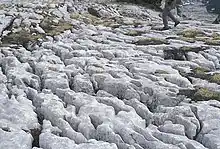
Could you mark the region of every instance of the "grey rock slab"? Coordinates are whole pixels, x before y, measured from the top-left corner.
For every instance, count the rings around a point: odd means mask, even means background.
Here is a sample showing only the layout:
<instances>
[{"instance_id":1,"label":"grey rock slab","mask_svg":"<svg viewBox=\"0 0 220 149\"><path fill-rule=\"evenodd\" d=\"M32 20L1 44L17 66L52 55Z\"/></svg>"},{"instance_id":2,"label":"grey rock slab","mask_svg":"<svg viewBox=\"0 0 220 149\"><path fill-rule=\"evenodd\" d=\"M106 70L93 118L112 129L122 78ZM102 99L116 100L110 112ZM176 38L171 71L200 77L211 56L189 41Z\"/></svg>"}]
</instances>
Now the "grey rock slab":
<instances>
[{"instance_id":1,"label":"grey rock slab","mask_svg":"<svg viewBox=\"0 0 220 149\"><path fill-rule=\"evenodd\" d=\"M114 125L113 129L116 134L119 134L124 141L124 142L135 146L135 147L138 146L143 148L156 149L161 149L165 147L167 148L178 149L180 148L173 146L175 145L167 145L164 143L160 141L155 139L150 141L145 138L146 137L143 133L141 134L135 131L128 127L125 127L124 124L118 121L115 121L113 122L118 124L116 125ZM152 138L154 137L152 136L151 136Z\"/></svg>"},{"instance_id":2,"label":"grey rock slab","mask_svg":"<svg viewBox=\"0 0 220 149\"><path fill-rule=\"evenodd\" d=\"M9 89L7 88L6 84L2 83L0 83L0 90L1 98L8 98Z\"/></svg>"},{"instance_id":3,"label":"grey rock slab","mask_svg":"<svg viewBox=\"0 0 220 149\"><path fill-rule=\"evenodd\" d=\"M61 135L69 138L78 144L87 142L87 140L85 136L80 132L78 132L74 130L73 129L68 122L64 120L61 118L59 118L56 123L56 126L62 131Z\"/></svg>"},{"instance_id":4,"label":"grey rock slab","mask_svg":"<svg viewBox=\"0 0 220 149\"><path fill-rule=\"evenodd\" d=\"M43 88L44 87L46 89L51 89L53 93L55 93L58 87L59 88L64 89L68 89L69 87L69 83L67 79L61 78L57 79L59 78L52 78L44 80Z\"/></svg>"},{"instance_id":5,"label":"grey rock slab","mask_svg":"<svg viewBox=\"0 0 220 149\"><path fill-rule=\"evenodd\" d=\"M8 132L1 129L0 130L0 140L1 138L0 147L2 149L16 149L20 148L25 149L32 149L32 143L33 139L31 135L27 133L22 130L20 130Z\"/></svg>"},{"instance_id":6,"label":"grey rock slab","mask_svg":"<svg viewBox=\"0 0 220 149\"><path fill-rule=\"evenodd\" d=\"M204 52L200 52L206 59L213 62L216 68L220 68L219 60L217 56L209 54L210 53Z\"/></svg>"},{"instance_id":7,"label":"grey rock slab","mask_svg":"<svg viewBox=\"0 0 220 149\"><path fill-rule=\"evenodd\" d=\"M95 94L99 97L114 97L114 96L103 90L97 90L99 91Z\"/></svg>"},{"instance_id":8,"label":"grey rock slab","mask_svg":"<svg viewBox=\"0 0 220 149\"><path fill-rule=\"evenodd\" d=\"M94 125L92 124L91 119L89 116L85 116L84 118L81 118L81 121L78 126L77 131L82 133L85 137L87 139L94 139L96 135L96 129Z\"/></svg>"},{"instance_id":9,"label":"grey rock slab","mask_svg":"<svg viewBox=\"0 0 220 149\"><path fill-rule=\"evenodd\" d=\"M146 105L145 105L136 99L132 98L134 99L126 100L123 101L128 105L132 106L135 110L139 116L140 116L144 119L145 119L147 124L150 124L152 121L153 115L154 114L150 112Z\"/></svg>"},{"instance_id":10,"label":"grey rock slab","mask_svg":"<svg viewBox=\"0 0 220 149\"><path fill-rule=\"evenodd\" d=\"M63 62L65 62L65 65L69 65L74 64L77 66L81 67L83 70L84 68L85 67L88 60L89 59L91 59L91 57L72 57L71 59L67 59Z\"/></svg>"},{"instance_id":11,"label":"grey rock slab","mask_svg":"<svg viewBox=\"0 0 220 149\"><path fill-rule=\"evenodd\" d=\"M77 114L79 110L82 106L87 105L94 103L96 104L99 102L97 102L95 97L82 92L76 93L75 92L71 90L72 91L67 91L65 94L64 99L63 99L65 103L70 104L75 106L76 108Z\"/></svg>"},{"instance_id":12,"label":"grey rock slab","mask_svg":"<svg viewBox=\"0 0 220 149\"><path fill-rule=\"evenodd\" d=\"M135 98L140 99L140 97L138 93L135 89L132 88L132 84L125 78L116 78L108 77L106 78L102 78L105 79L101 82L98 80L94 83L97 83L97 86L99 90L103 90L121 99L126 98L126 99L130 99ZM93 76L96 77L98 79L98 76ZM118 75L120 75L119 73ZM129 78L128 76L127 78Z\"/></svg>"},{"instance_id":13,"label":"grey rock slab","mask_svg":"<svg viewBox=\"0 0 220 149\"><path fill-rule=\"evenodd\" d=\"M24 102L26 104L30 105L31 108L33 106L31 101L30 101L28 97L27 99L27 95L24 89L19 87L20 86L14 85L10 85L12 86L8 87L9 90L11 95L15 96L18 101L23 103Z\"/></svg>"},{"instance_id":14,"label":"grey rock slab","mask_svg":"<svg viewBox=\"0 0 220 149\"><path fill-rule=\"evenodd\" d=\"M178 67L176 66L186 67L190 67L192 69L199 67L199 65L191 61L185 61L171 60L165 60L167 61L162 61L161 63L170 65L171 66L174 68Z\"/></svg>"},{"instance_id":15,"label":"grey rock slab","mask_svg":"<svg viewBox=\"0 0 220 149\"><path fill-rule=\"evenodd\" d=\"M116 116L116 120L120 121L123 124L128 127L132 127L131 128L135 126L137 126L141 128L145 128L146 126L146 121L139 116L134 109L128 112L124 111L120 111Z\"/></svg>"},{"instance_id":16,"label":"grey rock slab","mask_svg":"<svg viewBox=\"0 0 220 149\"><path fill-rule=\"evenodd\" d=\"M115 77L117 77L118 74L123 73L124 73L129 76L133 76L132 75L125 66L119 64L118 61L120 60L117 60L109 62L109 60L105 59L101 59L97 61L90 61L90 63L88 63L88 67L89 66L87 70L86 70L89 74L100 73L102 72L103 73L105 72L110 74ZM92 66L94 67L91 67Z\"/></svg>"},{"instance_id":17,"label":"grey rock slab","mask_svg":"<svg viewBox=\"0 0 220 149\"><path fill-rule=\"evenodd\" d=\"M179 87L186 88L193 88L193 86L190 81L186 78L181 76L182 75L176 74L161 74L160 76L164 77L166 81L170 82L179 86Z\"/></svg>"},{"instance_id":18,"label":"grey rock slab","mask_svg":"<svg viewBox=\"0 0 220 149\"><path fill-rule=\"evenodd\" d=\"M73 112L70 112L70 114L66 115L64 118L71 126L74 130L78 130L78 127L81 122L82 121L86 118L82 119L76 116L75 111L71 111ZM90 122L90 118L89 121L87 117L86 121L87 119L89 123ZM75 110L74 108L73 110Z\"/></svg>"},{"instance_id":19,"label":"grey rock slab","mask_svg":"<svg viewBox=\"0 0 220 149\"><path fill-rule=\"evenodd\" d=\"M201 144L196 141L188 139L186 136L172 134L170 133L159 132L158 130L151 130L153 131L152 134L155 137L165 143L170 144L177 145L175 144L183 143L187 148L192 149L206 149L206 147L205 147Z\"/></svg>"},{"instance_id":20,"label":"grey rock slab","mask_svg":"<svg viewBox=\"0 0 220 149\"><path fill-rule=\"evenodd\" d=\"M71 86L72 89L76 92L84 92L91 95L94 94L94 91L92 82L90 80L90 76L88 74L86 75L87 74L83 75L79 74L77 75L73 78L73 82Z\"/></svg>"},{"instance_id":21,"label":"grey rock slab","mask_svg":"<svg viewBox=\"0 0 220 149\"><path fill-rule=\"evenodd\" d=\"M65 65L61 64L52 64L48 62L40 62L38 63L34 63L33 68L34 66L35 74L39 76L40 76L45 73L52 71L63 71L65 67Z\"/></svg>"},{"instance_id":22,"label":"grey rock slab","mask_svg":"<svg viewBox=\"0 0 220 149\"><path fill-rule=\"evenodd\" d=\"M84 70L80 67L73 64L71 65L69 65L65 67L63 71L67 74L68 78L74 77L78 74L83 74L84 72Z\"/></svg>"},{"instance_id":23,"label":"grey rock slab","mask_svg":"<svg viewBox=\"0 0 220 149\"><path fill-rule=\"evenodd\" d=\"M64 104L62 100L55 95L50 92L50 91L45 90L44 89L42 93L32 95L33 97L33 104L37 109L37 111L41 113L44 117L52 122L52 124L56 124L59 118L64 118L65 115L68 114L68 110L67 112L65 108L64 109Z\"/></svg>"},{"instance_id":24,"label":"grey rock slab","mask_svg":"<svg viewBox=\"0 0 220 149\"><path fill-rule=\"evenodd\" d=\"M135 137L132 136L136 134L137 135L139 134L137 133L130 128L126 127L125 128L123 124L119 122L117 126L115 124L113 129L115 133L120 135L124 142L129 144L134 145L136 142L137 144ZM141 138L142 139L138 141L144 141L143 137L140 135L139 135Z\"/></svg>"},{"instance_id":25,"label":"grey rock slab","mask_svg":"<svg viewBox=\"0 0 220 149\"><path fill-rule=\"evenodd\" d=\"M131 107L126 105L123 101L113 96L114 97L97 97L96 100L101 103L105 104L109 106L112 106L114 109L116 114L117 114L121 111L127 111L127 112L132 110L132 109Z\"/></svg>"},{"instance_id":26,"label":"grey rock slab","mask_svg":"<svg viewBox=\"0 0 220 149\"><path fill-rule=\"evenodd\" d=\"M91 65L86 67L86 71L89 75L98 74L106 73L106 72L103 67L98 66L96 65L97 66Z\"/></svg>"},{"instance_id":27,"label":"grey rock slab","mask_svg":"<svg viewBox=\"0 0 220 149\"><path fill-rule=\"evenodd\" d=\"M128 88L128 82L127 84L124 80L112 78L113 79L105 79L103 83L103 86L98 89L104 90L109 93L121 99L123 98L125 92Z\"/></svg>"},{"instance_id":28,"label":"grey rock slab","mask_svg":"<svg viewBox=\"0 0 220 149\"><path fill-rule=\"evenodd\" d=\"M192 84L197 87L206 88L212 91L219 92L220 86L220 85L219 85L215 83L210 83L209 81L200 79L198 78L192 78Z\"/></svg>"},{"instance_id":29,"label":"grey rock slab","mask_svg":"<svg viewBox=\"0 0 220 149\"><path fill-rule=\"evenodd\" d=\"M12 55L5 57L1 60L1 65L3 72L7 72L10 68L11 69L15 67L19 67L21 64L18 60L18 59Z\"/></svg>"},{"instance_id":30,"label":"grey rock slab","mask_svg":"<svg viewBox=\"0 0 220 149\"><path fill-rule=\"evenodd\" d=\"M66 92L71 91L71 89L70 88L64 89L58 88L57 90L56 88L56 93L55 93L59 98L63 100ZM73 90L73 92L74 92L74 91Z\"/></svg>"},{"instance_id":31,"label":"grey rock slab","mask_svg":"<svg viewBox=\"0 0 220 149\"><path fill-rule=\"evenodd\" d=\"M36 107L38 112L47 119L51 121L54 126L58 121L59 118L64 118L65 115L69 113L68 112L64 107L64 105L63 101L49 91L43 90L43 92L39 94L33 93L33 103Z\"/></svg>"},{"instance_id":32,"label":"grey rock slab","mask_svg":"<svg viewBox=\"0 0 220 149\"><path fill-rule=\"evenodd\" d=\"M124 142L120 136L121 135L119 135L115 133L114 132L110 125L106 123L106 124L104 123L100 125L97 128L96 134L97 132L96 138L99 140L108 141L106 142L114 143L120 148L118 149L122 148L124 148L119 146L123 146L123 143L125 147L126 146L126 142L125 144Z\"/></svg>"},{"instance_id":33,"label":"grey rock slab","mask_svg":"<svg viewBox=\"0 0 220 149\"><path fill-rule=\"evenodd\" d=\"M37 90L40 90L41 84L40 78L38 76L26 71L27 70L25 70L21 68L17 67L12 69L11 69L7 71L7 75L8 79L9 80L16 85L25 87L26 86L30 86Z\"/></svg>"},{"instance_id":34,"label":"grey rock slab","mask_svg":"<svg viewBox=\"0 0 220 149\"><path fill-rule=\"evenodd\" d=\"M24 97L17 97L17 100L13 95L10 99L8 98L3 96L3 95L4 94L0 95L0 105L1 109L0 116L0 127L3 128L5 127L10 129L13 130L18 130L23 129L29 131L30 131L30 129L38 128L39 126L38 122L37 115L34 111L34 107L33 107L28 99Z\"/></svg>"},{"instance_id":35,"label":"grey rock slab","mask_svg":"<svg viewBox=\"0 0 220 149\"><path fill-rule=\"evenodd\" d=\"M58 118L64 118L64 114L65 116L68 112L65 109L63 103L60 102L52 99L48 100L47 100L42 103L40 108L39 110L44 117L49 120L54 124L57 122Z\"/></svg>"},{"instance_id":36,"label":"grey rock slab","mask_svg":"<svg viewBox=\"0 0 220 149\"><path fill-rule=\"evenodd\" d=\"M218 119L212 119L214 120L210 120L202 122L203 126L202 130L199 135L197 139L197 140L203 144L208 148L213 149L218 149L219 147L219 136L220 130L219 126L220 120Z\"/></svg>"},{"instance_id":37,"label":"grey rock slab","mask_svg":"<svg viewBox=\"0 0 220 149\"><path fill-rule=\"evenodd\" d=\"M51 90L49 90L43 89L41 93L39 93L35 90L32 88L27 88L29 89L28 91L31 96L30 97L32 101L33 99L33 104L36 108L40 107L43 102L49 100L54 100L60 102L62 102L62 100L52 93Z\"/></svg>"},{"instance_id":38,"label":"grey rock slab","mask_svg":"<svg viewBox=\"0 0 220 149\"><path fill-rule=\"evenodd\" d=\"M42 133L48 133L46 132L51 133L57 135L61 134L62 131L57 127L52 126L51 122L48 120L43 120Z\"/></svg>"},{"instance_id":39,"label":"grey rock slab","mask_svg":"<svg viewBox=\"0 0 220 149\"><path fill-rule=\"evenodd\" d=\"M99 117L101 118L99 119L114 118L115 114L114 108L110 106L108 106L104 104L96 102L96 104L94 101L93 103L81 106L78 113L78 116L89 115L95 115Z\"/></svg>"},{"instance_id":40,"label":"grey rock slab","mask_svg":"<svg viewBox=\"0 0 220 149\"><path fill-rule=\"evenodd\" d=\"M130 87L131 88L126 89L125 94L124 92L123 98L128 100L131 99L135 99L133 98L140 100L140 96L138 92L134 89Z\"/></svg>"},{"instance_id":41,"label":"grey rock slab","mask_svg":"<svg viewBox=\"0 0 220 149\"><path fill-rule=\"evenodd\" d=\"M151 108L153 108L159 105L174 106L178 104L178 103L183 100L179 98L176 95L178 92L175 91L176 88L173 84L172 86L172 90L169 90L169 86L165 85L161 85L164 81L163 82L156 77L152 75L145 75L141 76L137 75L136 76L141 83L142 85L141 89L142 87L141 101L145 101ZM148 79L149 78L151 79Z\"/></svg>"},{"instance_id":42,"label":"grey rock slab","mask_svg":"<svg viewBox=\"0 0 220 149\"><path fill-rule=\"evenodd\" d=\"M105 59L106 58L110 60L116 57L115 56L114 54L115 54L113 50L103 50L102 53Z\"/></svg>"},{"instance_id":43,"label":"grey rock slab","mask_svg":"<svg viewBox=\"0 0 220 149\"><path fill-rule=\"evenodd\" d=\"M161 126L158 127L158 130L162 132L174 134L179 135L185 136L185 129L183 125L177 124L172 124L172 122L170 123L168 122L167 124L165 121L165 124Z\"/></svg>"},{"instance_id":44,"label":"grey rock slab","mask_svg":"<svg viewBox=\"0 0 220 149\"><path fill-rule=\"evenodd\" d=\"M39 138L39 143L41 148L42 147L44 149L61 149L59 148L66 149L75 149L76 147L76 145L74 141L66 137L60 137L55 135L48 132L44 133L42 133Z\"/></svg>"},{"instance_id":45,"label":"grey rock slab","mask_svg":"<svg viewBox=\"0 0 220 149\"><path fill-rule=\"evenodd\" d=\"M142 51L143 53L153 55L153 56L164 57L164 55L163 46L162 48L160 47L161 48L149 46L148 47L147 49L146 46L137 46L135 49L139 50L137 51Z\"/></svg>"},{"instance_id":46,"label":"grey rock slab","mask_svg":"<svg viewBox=\"0 0 220 149\"><path fill-rule=\"evenodd\" d=\"M129 67L131 68L129 68L132 73L139 73L150 74L155 73L160 71L162 72L166 72L170 74L178 74L178 71L174 69L170 66L166 65L160 65L154 62L150 61L146 61L143 63L134 63L134 64Z\"/></svg>"},{"instance_id":47,"label":"grey rock slab","mask_svg":"<svg viewBox=\"0 0 220 149\"><path fill-rule=\"evenodd\" d=\"M65 73L53 72L50 72L43 74L41 77L43 81L42 80L43 84L43 87L46 89L51 89L53 93L55 93L57 88L66 89L70 88L69 87L69 82L68 77Z\"/></svg>"},{"instance_id":48,"label":"grey rock slab","mask_svg":"<svg viewBox=\"0 0 220 149\"><path fill-rule=\"evenodd\" d=\"M87 148L92 149L117 149L117 148L116 144L112 143L105 142L101 141L97 141L93 139L89 140L87 143L79 144L76 149L89 149Z\"/></svg>"},{"instance_id":49,"label":"grey rock slab","mask_svg":"<svg viewBox=\"0 0 220 149\"><path fill-rule=\"evenodd\" d=\"M40 47L35 50L31 51L31 56L35 58L37 59L35 60L41 60L42 56L43 57L42 62L43 60L46 61L48 60L44 58L46 57L50 57L51 56L50 60L51 59L54 59L56 61L58 60L59 62L59 57L55 56L55 52L52 50L52 46L51 48L45 47ZM44 44L43 42L42 44Z\"/></svg>"},{"instance_id":50,"label":"grey rock slab","mask_svg":"<svg viewBox=\"0 0 220 149\"><path fill-rule=\"evenodd\" d=\"M218 101L210 100L212 101L207 101L198 103L192 106L193 107L192 109L196 111L197 115L202 127L201 130L198 135L197 140L201 143L208 148L213 149L218 149L220 146L220 137L219 139L220 127L219 125L220 121L220 113L219 115L220 109L220 104Z\"/></svg>"},{"instance_id":51,"label":"grey rock slab","mask_svg":"<svg viewBox=\"0 0 220 149\"><path fill-rule=\"evenodd\" d=\"M193 52L189 52L188 51L187 56L189 60L190 61L191 61L198 64L200 67L210 70L215 70L215 63L214 65L213 61L211 61L205 58L202 54Z\"/></svg>"},{"instance_id":52,"label":"grey rock slab","mask_svg":"<svg viewBox=\"0 0 220 149\"><path fill-rule=\"evenodd\" d=\"M197 132L200 128L200 124L199 121L194 114L189 106L185 106L167 107L159 106L157 110L155 111L157 111L154 115L154 119L155 123L159 126L159 125L164 124L165 121L171 121L176 124L180 124L184 126L185 130L185 133L187 137L191 139L196 136Z\"/></svg>"},{"instance_id":53,"label":"grey rock slab","mask_svg":"<svg viewBox=\"0 0 220 149\"><path fill-rule=\"evenodd\" d=\"M43 55L43 52L41 56L39 59L39 61L48 62L52 64L63 64L63 63L58 56L54 55Z\"/></svg>"}]
</instances>

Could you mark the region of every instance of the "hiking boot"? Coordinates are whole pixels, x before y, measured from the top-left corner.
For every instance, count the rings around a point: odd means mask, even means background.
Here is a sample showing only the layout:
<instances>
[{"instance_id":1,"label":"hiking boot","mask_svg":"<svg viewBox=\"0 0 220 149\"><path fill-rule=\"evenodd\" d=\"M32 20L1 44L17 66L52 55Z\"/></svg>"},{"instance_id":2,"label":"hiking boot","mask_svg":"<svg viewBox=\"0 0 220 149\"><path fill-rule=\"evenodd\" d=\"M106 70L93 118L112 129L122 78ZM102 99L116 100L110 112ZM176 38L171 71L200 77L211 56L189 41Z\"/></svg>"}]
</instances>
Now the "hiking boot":
<instances>
[{"instance_id":1,"label":"hiking boot","mask_svg":"<svg viewBox=\"0 0 220 149\"><path fill-rule=\"evenodd\" d=\"M175 21L174 27L175 27L180 24L180 21L176 22Z\"/></svg>"}]
</instances>

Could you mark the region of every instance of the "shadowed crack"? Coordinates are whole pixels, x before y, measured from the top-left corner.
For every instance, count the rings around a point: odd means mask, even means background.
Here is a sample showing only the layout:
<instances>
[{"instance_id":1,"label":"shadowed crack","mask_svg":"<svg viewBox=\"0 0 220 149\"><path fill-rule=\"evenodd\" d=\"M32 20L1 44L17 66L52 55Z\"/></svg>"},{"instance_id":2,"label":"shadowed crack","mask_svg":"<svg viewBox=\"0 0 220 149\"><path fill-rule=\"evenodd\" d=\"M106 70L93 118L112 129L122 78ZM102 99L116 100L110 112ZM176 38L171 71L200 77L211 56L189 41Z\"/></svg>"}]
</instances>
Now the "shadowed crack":
<instances>
[{"instance_id":1,"label":"shadowed crack","mask_svg":"<svg viewBox=\"0 0 220 149\"><path fill-rule=\"evenodd\" d=\"M198 136L200 133L203 127L202 122L199 118L198 115L198 109L195 107L190 106L191 110L192 111L199 122L200 127L201 128L197 129L197 132L193 139L196 140L197 140Z\"/></svg>"},{"instance_id":2,"label":"shadowed crack","mask_svg":"<svg viewBox=\"0 0 220 149\"><path fill-rule=\"evenodd\" d=\"M189 52L193 52L198 53L198 52L206 50L208 47L203 46L199 47L194 47L186 46L182 46L184 47L176 48L168 49L164 50L164 57L165 61L167 59L179 60L184 61L188 60L187 53Z\"/></svg>"},{"instance_id":3,"label":"shadowed crack","mask_svg":"<svg viewBox=\"0 0 220 149\"><path fill-rule=\"evenodd\" d=\"M39 137L41 133L42 128L40 127L41 128L31 129L31 134L34 139L32 143L32 147L40 147L39 142ZM39 121L39 123L40 123L40 122Z\"/></svg>"},{"instance_id":4,"label":"shadowed crack","mask_svg":"<svg viewBox=\"0 0 220 149\"><path fill-rule=\"evenodd\" d=\"M2 129L2 130L7 132L11 132L10 128L6 127L4 127L0 129Z\"/></svg>"}]
</instances>

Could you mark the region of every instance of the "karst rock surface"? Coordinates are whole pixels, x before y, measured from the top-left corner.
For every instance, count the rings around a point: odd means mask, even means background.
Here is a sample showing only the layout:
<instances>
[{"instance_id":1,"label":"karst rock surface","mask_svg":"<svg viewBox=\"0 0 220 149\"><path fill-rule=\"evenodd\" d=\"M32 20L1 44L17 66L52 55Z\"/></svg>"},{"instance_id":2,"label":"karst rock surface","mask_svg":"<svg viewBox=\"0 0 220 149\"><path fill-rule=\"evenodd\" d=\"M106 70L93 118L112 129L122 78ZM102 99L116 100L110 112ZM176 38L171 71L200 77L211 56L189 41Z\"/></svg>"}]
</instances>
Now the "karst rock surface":
<instances>
[{"instance_id":1,"label":"karst rock surface","mask_svg":"<svg viewBox=\"0 0 220 149\"><path fill-rule=\"evenodd\" d=\"M205 9L199 2L192 6L183 6L188 18L181 19L181 24L177 27L167 31L160 31L162 20L157 12L146 7L125 3L110 1L81 1L65 0L61 1L51 0L1 0L0 7L0 35L1 39L0 48L0 149L166 149L220 149L220 35L220 26L209 23L214 17L205 13Z\"/></svg>"}]
</instances>

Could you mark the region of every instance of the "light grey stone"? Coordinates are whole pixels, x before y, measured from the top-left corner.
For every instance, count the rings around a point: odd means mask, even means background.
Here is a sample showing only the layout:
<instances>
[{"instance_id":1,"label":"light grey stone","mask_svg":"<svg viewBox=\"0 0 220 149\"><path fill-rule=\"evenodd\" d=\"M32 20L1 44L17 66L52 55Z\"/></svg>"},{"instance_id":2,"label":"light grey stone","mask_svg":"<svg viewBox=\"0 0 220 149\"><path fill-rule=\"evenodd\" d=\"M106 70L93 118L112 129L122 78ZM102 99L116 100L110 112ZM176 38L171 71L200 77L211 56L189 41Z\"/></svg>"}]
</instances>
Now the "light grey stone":
<instances>
[{"instance_id":1,"label":"light grey stone","mask_svg":"<svg viewBox=\"0 0 220 149\"><path fill-rule=\"evenodd\" d=\"M158 130L153 130L153 131L152 135L158 139L164 142L164 143L176 145L176 144L183 143L187 148L192 149L206 149L206 147L205 147L201 144L196 141L188 139L186 136L172 134L170 133L159 132Z\"/></svg>"},{"instance_id":2,"label":"light grey stone","mask_svg":"<svg viewBox=\"0 0 220 149\"><path fill-rule=\"evenodd\" d=\"M94 94L94 91L92 82L90 80L90 76L88 75L81 75L79 74L75 76L73 80L72 89L77 92L84 92L91 95Z\"/></svg>"},{"instance_id":3,"label":"light grey stone","mask_svg":"<svg viewBox=\"0 0 220 149\"><path fill-rule=\"evenodd\" d=\"M176 134L176 135L180 135L185 136L185 129L183 125L176 124L172 124L172 122L170 123L166 123L163 125L158 127L158 130L162 132Z\"/></svg>"},{"instance_id":4,"label":"light grey stone","mask_svg":"<svg viewBox=\"0 0 220 149\"><path fill-rule=\"evenodd\" d=\"M43 83L43 87L46 89L52 89L50 90L54 93L56 93L56 89L59 88L64 89L68 89L69 87L69 83L67 75L65 73L49 72L51 73L47 73L42 75Z\"/></svg>"},{"instance_id":5,"label":"light grey stone","mask_svg":"<svg viewBox=\"0 0 220 149\"><path fill-rule=\"evenodd\" d=\"M44 149L56 149L60 148L65 149L72 149L76 148L76 145L74 141L69 139L70 138L63 137L59 137L55 135L48 132L44 133L42 133L39 138L39 143L41 148L42 147Z\"/></svg>"},{"instance_id":6,"label":"light grey stone","mask_svg":"<svg viewBox=\"0 0 220 149\"><path fill-rule=\"evenodd\" d=\"M18 130L16 131L23 129L29 131L31 130L29 129L39 128L38 119L37 120L37 115L34 111L34 108L32 104L31 105L31 101L24 97L20 97L18 96L17 98L13 96L10 99L7 97L2 96L4 95L0 95L0 107L1 111L0 116L0 128L4 128L4 127L8 128L12 130Z\"/></svg>"},{"instance_id":7,"label":"light grey stone","mask_svg":"<svg viewBox=\"0 0 220 149\"><path fill-rule=\"evenodd\" d=\"M25 149L32 149L32 143L33 139L31 135L32 134L29 134L23 131L24 130L20 130L9 132L5 131L1 129L0 130L0 136L1 140L0 147L2 149L16 149L20 148Z\"/></svg>"},{"instance_id":8,"label":"light grey stone","mask_svg":"<svg viewBox=\"0 0 220 149\"><path fill-rule=\"evenodd\" d=\"M69 123L64 120L60 118L58 119L56 124L58 128L62 131L61 135L69 138L78 144L87 142L87 140L83 134L79 132L77 132L74 130L72 128L69 124Z\"/></svg>"},{"instance_id":9,"label":"light grey stone","mask_svg":"<svg viewBox=\"0 0 220 149\"><path fill-rule=\"evenodd\" d=\"M219 110L220 105L218 101L210 100L212 101L208 101L196 104L195 108L193 105L193 110L196 110L198 119L199 119L202 126L200 133L198 135L197 140L201 143L208 148L213 149L218 149L219 147L219 136L220 130L219 123L220 113L219 115L220 108Z\"/></svg>"},{"instance_id":10,"label":"light grey stone","mask_svg":"<svg viewBox=\"0 0 220 149\"><path fill-rule=\"evenodd\" d=\"M103 90L99 90L97 93L97 96L100 97L114 97L114 96Z\"/></svg>"},{"instance_id":11,"label":"light grey stone","mask_svg":"<svg viewBox=\"0 0 220 149\"><path fill-rule=\"evenodd\" d=\"M115 97L100 97L96 98L97 101L101 103L105 104L109 106L112 106L113 107L116 114L117 114L121 111L125 111L130 112L128 111L134 110L129 106L125 105L124 102L119 99Z\"/></svg>"},{"instance_id":12,"label":"light grey stone","mask_svg":"<svg viewBox=\"0 0 220 149\"><path fill-rule=\"evenodd\" d=\"M139 101L136 99L135 98L128 100L124 100L125 103L133 107L139 116L140 116L144 119L145 119L147 124L150 124L152 121L153 117L153 113L151 113L147 107Z\"/></svg>"},{"instance_id":13,"label":"light grey stone","mask_svg":"<svg viewBox=\"0 0 220 149\"><path fill-rule=\"evenodd\" d=\"M83 118L80 118L83 120L79 123L77 131L81 132L87 139L94 139L96 135L96 129L92 123L91 122L90 118L87 116Z\"/></svg>"},{"instance_id":14,"label":"light grey stone","mask_svg":"<svg viewBox=\"0 0 220 149\"><path fill-rule=\"evenodd\" d=\"M46 132L51 133L57 135L61 134L62 131L57 127L53 127L50 121L46 120L43 120L42 134L43 133L48 133Z\"/></svg>"},{"instance_id":15,"label":"light grey stone","mask_svg":"<svg viewBox=\"0 0 220 149\"><path fill-rule=\"evenodd\" d=\"M159 113L154 114L154 121L157 125L161 125L165 123L165 121L171 121L176 124L180 124L184 126L185 133L187 137L191 139L195 136L196 136L198 130L200 129L200 125L199 121L194 114L189 106L185 106L167 107L159 106L157 110Z\"/></svg>"}]
</instances>

